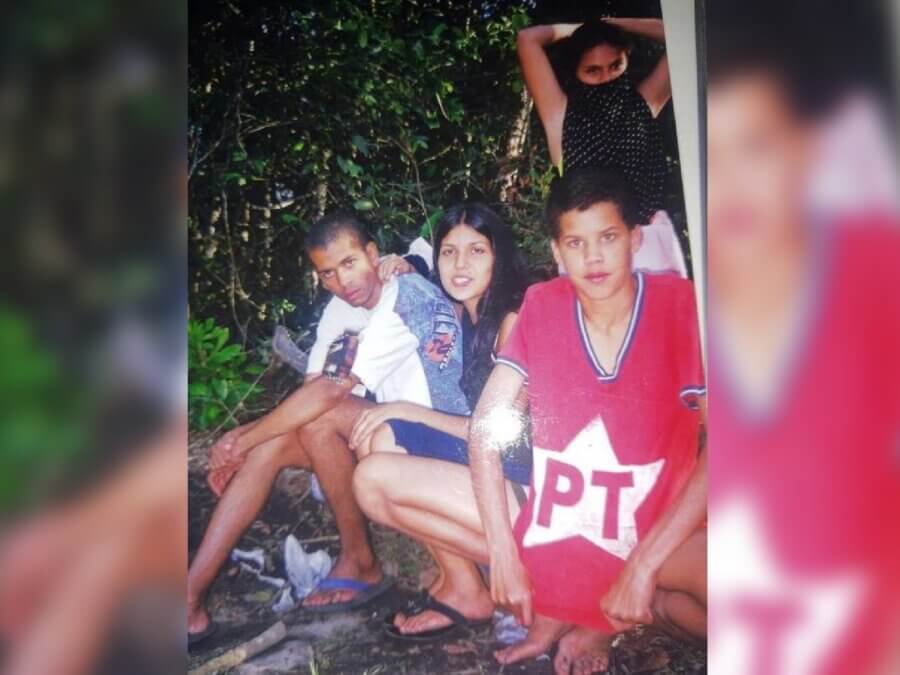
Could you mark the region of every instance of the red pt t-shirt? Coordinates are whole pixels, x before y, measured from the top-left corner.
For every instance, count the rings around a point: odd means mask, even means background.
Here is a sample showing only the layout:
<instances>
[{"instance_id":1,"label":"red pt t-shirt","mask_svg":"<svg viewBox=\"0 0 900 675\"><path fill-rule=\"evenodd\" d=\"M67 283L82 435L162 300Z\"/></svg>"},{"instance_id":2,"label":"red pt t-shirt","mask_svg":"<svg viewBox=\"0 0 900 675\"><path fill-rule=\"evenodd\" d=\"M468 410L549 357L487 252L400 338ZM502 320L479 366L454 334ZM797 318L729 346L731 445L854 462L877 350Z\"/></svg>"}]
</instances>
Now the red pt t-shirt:
<instances>
[{"instance_id":1,"label":"red pt t-shirt","mask_svg":"<svg viewBox=\"0 0 900 675\"><path fill-rule=\"evenodd\" d=\"M627 556L683 488L698 456L699 422L696 397L705 395L695 298L692 283L676 276L635 272L637 292L630 323L612 372L605 371L592 351L574 286L565 277L530 287L514 329L497 361L526 375L533 434L534 467L531 493L515 524L514 533L534 589L535 610L543 615L609 632L611 627L599 607L601 600L622 569Z\"/></svg>"}]
</instances>

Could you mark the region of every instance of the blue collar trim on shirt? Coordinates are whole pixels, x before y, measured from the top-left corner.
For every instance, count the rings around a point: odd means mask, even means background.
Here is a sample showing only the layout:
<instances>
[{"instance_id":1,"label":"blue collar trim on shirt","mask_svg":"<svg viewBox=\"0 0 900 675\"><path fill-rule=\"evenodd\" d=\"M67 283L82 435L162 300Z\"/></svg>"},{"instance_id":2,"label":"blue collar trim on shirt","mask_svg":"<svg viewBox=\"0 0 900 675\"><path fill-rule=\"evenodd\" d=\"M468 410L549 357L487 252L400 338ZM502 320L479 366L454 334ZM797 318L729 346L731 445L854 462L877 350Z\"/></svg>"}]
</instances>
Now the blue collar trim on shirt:
<instances>
[{"instance_id":1,"label":"blue collar trim on shirt","mask_svg":"<svg viewBox=\"0 0 900 675\"><path fill-rule=\"evenodd\" d=\"M622 364L632 342L641 313L644 290L644 278L642 272L638 271L634 273L637 286L635 302L626 334L617 354L614 368L611 373L607 373L601 365L594 352L590 342L585 324L582 307L577 297L575 299L575 312L583 347L601 382L611 382L617 378Z\"/></svg>"}]
</instances>

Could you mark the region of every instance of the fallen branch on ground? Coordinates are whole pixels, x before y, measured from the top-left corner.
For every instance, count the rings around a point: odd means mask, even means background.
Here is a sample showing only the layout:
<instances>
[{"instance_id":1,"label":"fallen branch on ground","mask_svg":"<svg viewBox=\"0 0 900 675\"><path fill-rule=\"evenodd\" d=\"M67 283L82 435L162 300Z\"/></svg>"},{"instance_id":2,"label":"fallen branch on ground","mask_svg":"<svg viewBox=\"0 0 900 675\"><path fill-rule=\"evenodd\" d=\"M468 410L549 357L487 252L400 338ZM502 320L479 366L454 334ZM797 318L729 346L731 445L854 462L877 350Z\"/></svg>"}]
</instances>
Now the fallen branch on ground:
<instances>
[{"instance_id":1,"label":"fallen branch on ground","mask_svg":"<svg viewBox=\"0 0 900 675\"><path fill-rule=\"evenodd\" d=\"M329 541L335 541L339 540L339 535L325 535L327 536L322 536L299 540L298 539L299 543L304 545Z\"/></svg>"},{"instance_id":2,"label":"fallen branch on ground","mask_svg":"<svg viewBox=\"0 0 900 675\"><path fill-rule=\"evenodd\" d=\"M285 638L287 633L286 626L282 621L278 621L258 636L224 653L193 670L189 671L189 675L212 675L216 672L237 666L256 655L278 643Z\"/></svg>"}]
</instances>

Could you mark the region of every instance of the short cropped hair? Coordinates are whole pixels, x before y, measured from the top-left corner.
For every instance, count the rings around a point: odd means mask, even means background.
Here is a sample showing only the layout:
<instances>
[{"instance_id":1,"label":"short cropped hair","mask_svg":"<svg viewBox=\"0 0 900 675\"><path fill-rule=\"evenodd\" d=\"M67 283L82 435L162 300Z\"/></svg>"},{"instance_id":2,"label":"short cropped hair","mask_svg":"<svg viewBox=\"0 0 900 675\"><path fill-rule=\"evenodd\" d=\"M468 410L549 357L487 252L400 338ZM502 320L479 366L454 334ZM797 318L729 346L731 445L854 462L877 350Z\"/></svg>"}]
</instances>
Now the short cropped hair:
<instances>
[{"instance_id":1,"label":"short cropped hair","mask_svg":"<svg viewBox=\"0 0 900 675\"><path fill-rule=\"evenodd\" d=\"M618 172L609 168L593 167L581 167L566 172L552 182L546 209L546 220L551 236L557 240L560 233L560 219L563 214L573 210L584 211L601 202L610 202L617 206L626 225L630 230L640 224L640 213L635 195L628 181Z\"/></svg>"},{"instance_id":2,"label":"short cropped hair","mask_svg":"<svg viewBox=\"0 0 900 675\"><path fill-rule=\"evenodd\" d=\"M305 247L307 251L324 248L335 241L342 234L347 233L356 238L361 248L374 241L366 225L359 216L350 211L335 211L325 215L312 225L305 239Z\"/></svg>"}]
</instances>

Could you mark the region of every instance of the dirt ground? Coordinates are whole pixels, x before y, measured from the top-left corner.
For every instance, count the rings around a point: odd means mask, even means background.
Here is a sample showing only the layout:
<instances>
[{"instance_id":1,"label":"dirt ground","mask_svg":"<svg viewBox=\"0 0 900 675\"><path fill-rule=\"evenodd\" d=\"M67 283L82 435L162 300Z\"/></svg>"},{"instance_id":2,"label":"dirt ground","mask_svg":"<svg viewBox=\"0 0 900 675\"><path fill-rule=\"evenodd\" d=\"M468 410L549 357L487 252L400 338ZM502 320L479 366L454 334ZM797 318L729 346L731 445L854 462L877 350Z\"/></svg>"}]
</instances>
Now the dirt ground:
<instances>
[{"instance_id":1,"label":"dirt ground","mask_svg":"<svg viewBox=\"0 0 900 675\"><path fill-rule=\"evenodd\" d=\"M450 641L411 646L388 639L382 632L383 620L434 578L434 567L424 550L406 536L373 524L372 531L375 548L387 572L398 580L396 587L363 610L326 617L305 617L301 608L279 616L270 607L276 591L233 563L226 564L210 591L206 604L218 627L216 634L190 650L189 667L193 669L231 648L254 637L280 619L287 625L288 635L280 644L228 672L243 675L306 673L313 675L487 674L504 673L552 674L549 656L505 669L495 662L492 653L499 645L490 626ZM339 546L330 509L316 501L309 490L309 477L304 471L283 471L265 508L237 545L243 549L264 548L267 560L266 573L283 577L283 541L291 533L310 551L324 548L334 557ZM613 649L610 672L618 675L706 673L705 648L679 643L653 629L639 628L619 638ZM204 483L207 439L192 442L189 479L190 509L189 548L193 556L215 504L215 498Z\"/></svg>"}]
</instances>

